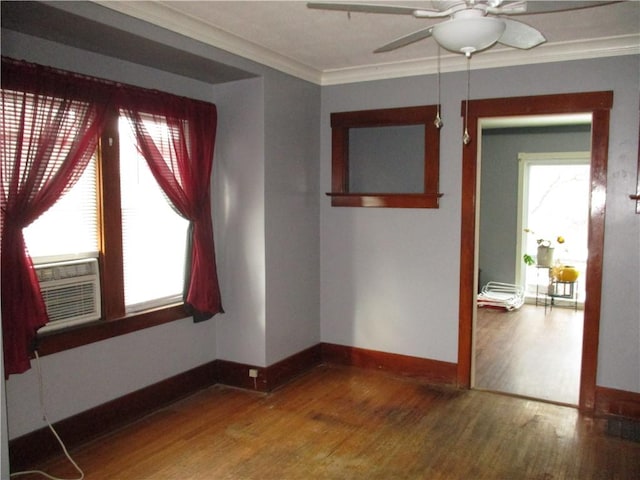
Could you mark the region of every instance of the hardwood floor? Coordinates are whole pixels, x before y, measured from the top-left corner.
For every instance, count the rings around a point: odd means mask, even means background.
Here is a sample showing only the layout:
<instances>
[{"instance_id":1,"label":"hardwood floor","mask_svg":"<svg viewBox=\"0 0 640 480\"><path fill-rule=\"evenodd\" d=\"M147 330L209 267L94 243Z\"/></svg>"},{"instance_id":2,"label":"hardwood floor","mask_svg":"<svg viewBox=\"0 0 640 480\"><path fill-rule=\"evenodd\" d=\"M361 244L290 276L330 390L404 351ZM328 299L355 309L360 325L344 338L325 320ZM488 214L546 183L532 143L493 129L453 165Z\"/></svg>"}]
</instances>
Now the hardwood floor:
<instances>
[{"instance_id":1,"label":"hardwood floor","mask_svg":"<svg viewBox=\"0 0 640 480\"><path fill-rule=\"evenodd\" d=\"M474 386L481 389L508 393L573 405L578 405L581 358L583 318L583 312L568 308L548 307L529 305L524 305L514 312L485 308L478 309L476 329L475 381Z\"/></svg>"},{"instance_id":2,"label":"hardwood floor","mask_svg":"<svg viewBox=\"0 0 640 480\"><path fill-rule=\"evenodd\" d=\"M107 479L258 479L262 480L311 479L581 479L634 479L640 476L640 444L605 435L604 421L583 417L573 408L479 391L430 386L415 380L390 376L378 371L321 365L269 395L219 386L209 388L110 435L74 450L72 454L84 471L88 480ZM72 478L77 476L63 458L41 466L54 475Z\"/></svg>"}]
</instances>

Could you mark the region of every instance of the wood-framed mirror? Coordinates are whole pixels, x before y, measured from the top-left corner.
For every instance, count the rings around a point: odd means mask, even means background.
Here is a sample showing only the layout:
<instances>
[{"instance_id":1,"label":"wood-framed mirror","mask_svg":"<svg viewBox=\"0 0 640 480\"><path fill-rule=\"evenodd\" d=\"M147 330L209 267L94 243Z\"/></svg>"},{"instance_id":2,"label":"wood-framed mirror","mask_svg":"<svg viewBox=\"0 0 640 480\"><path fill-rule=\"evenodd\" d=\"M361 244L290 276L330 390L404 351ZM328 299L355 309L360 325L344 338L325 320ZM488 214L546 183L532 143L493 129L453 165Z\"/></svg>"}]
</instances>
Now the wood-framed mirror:
<instances>
[{"instance_id":1,"label":"wood-framed mirror","mask_svg":"<svg viewBox=\"0 0 640 480\"><path fill-rule=\"evenodd\" d=\"M406 208L438 208L438 202L442 194L438 192L439 180L439 130L434 123L438 107L434 105L331 113L332 143L332 191L326 194L331 197L332 206Z\"/></svg>"}]
</instances>

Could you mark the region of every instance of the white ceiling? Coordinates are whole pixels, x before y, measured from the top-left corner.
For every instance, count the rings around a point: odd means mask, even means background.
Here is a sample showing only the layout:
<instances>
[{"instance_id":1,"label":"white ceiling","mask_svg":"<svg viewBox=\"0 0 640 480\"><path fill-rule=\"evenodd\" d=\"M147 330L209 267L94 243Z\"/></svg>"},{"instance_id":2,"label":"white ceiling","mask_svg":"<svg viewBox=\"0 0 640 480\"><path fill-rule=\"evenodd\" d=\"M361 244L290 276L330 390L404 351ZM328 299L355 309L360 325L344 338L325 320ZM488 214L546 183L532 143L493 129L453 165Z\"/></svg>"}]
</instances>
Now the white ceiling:
<instances>
[{"instance_id":1,"label":"white ceiling","mask_svg":"<svg viewBox=\"0 0 640 480\"><path fill-rule=\"evenodd\" d=\"M410 16L339 12L308 9L304 1L96 1L100 5L154 24L318 84L325 85L436 72L438 49L433 39L426 39L392 52L373 54L374 49L404 35L436 23L435 19L417 19ZM527 52L497 45L486 51L474 55L471 62L472 69L640 53L640 1L632 0L576 10L512 17L539 29L547 39L546 43ZM464 56L443 51L441 61L442 72L466 69ZM430 1L390 1L377 3L430 7Z\"/></svg>"}]
</instances>

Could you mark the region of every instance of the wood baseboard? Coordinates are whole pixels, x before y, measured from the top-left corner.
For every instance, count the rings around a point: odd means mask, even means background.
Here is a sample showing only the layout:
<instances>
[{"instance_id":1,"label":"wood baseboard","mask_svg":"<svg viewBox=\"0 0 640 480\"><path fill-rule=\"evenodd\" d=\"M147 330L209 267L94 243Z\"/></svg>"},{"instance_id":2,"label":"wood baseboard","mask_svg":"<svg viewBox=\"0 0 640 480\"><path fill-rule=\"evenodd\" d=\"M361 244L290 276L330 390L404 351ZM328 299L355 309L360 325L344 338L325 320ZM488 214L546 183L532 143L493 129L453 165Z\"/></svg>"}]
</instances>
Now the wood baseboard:
<instances>
[{"instance_id":1,"label":"wood baseboard","mask_svg":"<svg viewBox=\"0 0 640 480\"><path fill-rule=\"evenodd\" d=\"M640 393L625 391L606 387L596 386L595 395L595 414L599 416L617 416L630 418L636 420L640 420Z\"/></svg>"},{"instance_id":2,"label":"wood baseboard","mask_svg":"<svg viewBox=\"0 0 640 480\"><path fill-rule=\"evenodd\" d=\"M216 360L55 423L55 428L70 449L141 418L146 415L173 402L217 383L264 392L273 390L321 363L342 365L383 371L396 375L414 378L432 383L447 384L457 384L457 365L453 363L326 343L321 343L291 356L266 368L222 360ZM44 428L9 441L9 451L11 470L16 471L27 469L60 452L59 446L48 428ZM628 417L636 420L640 419L640 393L631 392L596 386L596 414L602 416ZM259 375L254 379L249 376L249 369L256 369Z\"/></svg>"},{"instance_id":3,"label":"wood baseboard","mask_svg":"<svg viewBox=\"0 0 640 480\"><path fill-rule=\"evenodd\" d=\"M397 375L419 379L430 383L447 384L453 385L457 383L457 364L435 360L377 351L326 343L321 343L322 356L324 363L330 363L384 371Z\"/></svg>"},{"instance_id":4,"label":"wood baseboard","mask_svg":"<svg viewBox=\"0 0 640 480\"><path fill-rule=\"evenodd\" d=\"M321 363L342 365L384 371L395 375L414 378L433 383L453 385L457 384L457 364L434 360L326 343L320 343L267 367L261 367L222 360L216 360L81 413L56 423L55 427L69 448L93 439L136 420L181 398L218 383L268 393ZM44 428L9 441L11 471L24 470L59 452L59 447L48 428ZM596 387L596 410L598 414L622 416L640 419L640 393L627 392L603 387ZM249 369L257 369L258 375L255 379L249 376Z\"/></svg>"},{"instance_id":5,"label":"wood baseboard","mask_svg":"<svg viewBox=\"0 0 640 480\"><path fill-rule=\"evenodd\" d=\"M216 362L214 361L141 389L55 423L54 427L68 448L72 448L141 418L154 411L189 395L196 391L210 386L216 383ZM60 453L60 447L49 429L45 427L9 441L9 452L11 471L21 471L27 469L53 455Z\"/></svg>"},{"instance_id":6,"label":"wood baseboard","mask_svg":"<svg viewBox=\"0 0 640 480\"><path fill-rule=\"evenodd\" d=\"M217 383L249 390L255 390L261 392L265 392L269 391L267 381L266 368L247 364L218 359L216 361ZM252 369L257 371L257 377L253 378L249 376L249 371Z\"/></svg>"},{"instance_id":7,"label":"wood baseboard","mask_svg":"<svg viewBox=\"0 0 640 480\"><path fill-rule=\"evenodd\" d=\"M268 367L258 367L246 364L217 359L217 377L218 383L230 386L263 392L269 392L286 383L297 376L322 363L322 355L320 343L295 354ZM257 377L253 378L249 376L249 369L257 370Z\"/></svg>"},{"instance_id":8,"label":"wood baseboard","mask_svg":"<svg viewBox=\"0 0 640 480\"><path fill-rule=\"evenodd\" d=\"M279 362L267 368L221 360L216 360L139 390L55 423L54 427L64 441L67 448L72 448L139 419L178 400L217 383L264 392L272 390L321 363L321 349L319 344ZM60 448L49 429L45 427L9 441L10 466L12 471L21 471L27 469L60 452ZM258 376L255 380L249 376L249 369L257 369Z\"/></svg>"},{"instance_id":9,"label":"wood baseboard","mask_svg":"<svg viewBox=\"0 0 640 480\"><path fill-rule=\"evenodd\" d=\"M266 373L269 390L273 390L283 385L291 380L323 362L321 343L309 348L287 358L268 367Z\"/></svg>"}]
</instances>

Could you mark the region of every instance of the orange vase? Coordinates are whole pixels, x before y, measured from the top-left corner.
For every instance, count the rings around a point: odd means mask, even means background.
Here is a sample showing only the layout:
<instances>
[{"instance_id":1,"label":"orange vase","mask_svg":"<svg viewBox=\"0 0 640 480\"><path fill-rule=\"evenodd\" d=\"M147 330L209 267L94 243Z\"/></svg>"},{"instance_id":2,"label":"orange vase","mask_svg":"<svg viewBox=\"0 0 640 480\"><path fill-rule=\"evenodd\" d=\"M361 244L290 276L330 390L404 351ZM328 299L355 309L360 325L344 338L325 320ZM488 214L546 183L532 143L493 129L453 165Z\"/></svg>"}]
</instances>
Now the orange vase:
<instances>
[{"instance_id":1,"label":"orange vase","mask_svg":"<svg viewBox=\"0 0 640 480\"><path fill-rule=\"evenodd\" d=\"M579 274L578 270L572 266L565 265L554 268L554 275L557 280L561 282L574 282L578 279Z\"/></svg>"}]
</instances>

